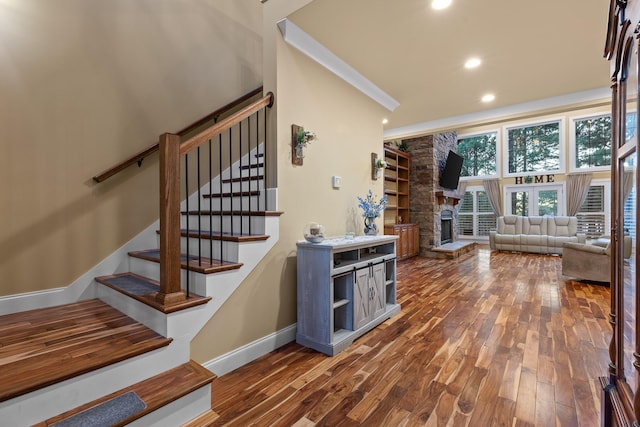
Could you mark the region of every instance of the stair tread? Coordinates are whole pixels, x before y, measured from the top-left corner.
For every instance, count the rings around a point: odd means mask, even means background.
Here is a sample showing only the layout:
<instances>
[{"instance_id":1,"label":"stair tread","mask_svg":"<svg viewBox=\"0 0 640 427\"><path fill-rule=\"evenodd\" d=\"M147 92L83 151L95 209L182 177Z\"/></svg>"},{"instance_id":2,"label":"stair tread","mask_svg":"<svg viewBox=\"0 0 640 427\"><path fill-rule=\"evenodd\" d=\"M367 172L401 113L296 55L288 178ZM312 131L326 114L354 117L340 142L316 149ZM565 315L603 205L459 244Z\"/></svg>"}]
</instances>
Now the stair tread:
<instances>
[{"instance_id":1,"label":"stair tread","mask_svg":"<svg viewBox=\"0 0 640 427\"><path fill-rule=\"evenodd\" d=\"M266 240L270 237L267 235L257 234L220 232L218 231L200 230L200 231L193 229L188 230L186 229L181 229L181 235L184 237L188 236L192 238L197 238L228 241L239 242L262 241Z\"/></svg>"},{"instance_id":2,"label":"stair tread","mask_svg":"<svg viewBox=\"0 0 640 427\"><path fill-rule=\"evenodd\" d=\"M251 191L247 191L229 192L219 193L203 194L202 197L205 198L233 197L254 196L258 196L262 193L261 192L257 190L253 190Z\"/></svg>"},{"instance_id":3,"label":"stair tread","mask_svg":"<svg viewBox=\"0 0 640 427\"><path fill-rule=\"evenodd\" d=\"M259 168L264 167L264 163L252 163L254 164L247 165L243 165L239 168L242 170L255 169Z\"/></svg>"},{"instance_id":4,"label":"stair tread","mask_svg":"<svg viewBox=\"0 0 640 427\"><path fill-rule=\"evenodd\" d=\"M115 425L119 426L128 424L206 385L211 383L216 376L194 361L190 361L155 376L76 408L37 424L33 427L44 427L69 418L79 413L129 392L135 392L146 405L145 409Z\"/></svg>"},{"instance_id":5,"label":"stair tread","mask_svg":"<svg viewBox=\"0 0 640 427\"><path fill-rule=\"evenodd\" d=\"M0 376L3 380L3 386L0 390L0 401L4 401L156 349L168 345L172 340L162 336L98 300L89 300L65 305L0 316Z\"/></svg>"},{"instance_id":6,"label":"stair tread","mask_svg":"<svg viewBox=\"0 0 640 427\"><path fill-rule=\"evenodd\" d=\"M218 231L200 230L200 232L195 229L181 229L180 232L182 237L187 237L194 238L229 241L234 242L243 242L262 241L266 240L271 236L261 234L235 233L222 232L222 234ZM156 230L156 234L160 234L160 230Z\"/></svg>"},{"instance_id":7,"label":"stair tread","mask_svg":"<svg viewBox=\"0 0 640 427\"><path fill-rule=\"evenodd\" d=\"M205 274L209 274L236 269L238 269L244 264L215 259L211 260L205 257L201 258L200 266L198 261L198 257L194 255L189 255L189 270L199 272ZM129 252L130 256L154 262L160 262L160 253L159 249L151 249L147 250ZM186 254L181 254L181 268L186 269L187 265L186 262L187 258Z\"/></svg>"},{"instance_id":8,"label":"stair tread","mask_svg":"<svg viewBox=\"0 0 640 427\"><path fill-rule=\"evenodd\" d=\"M127 272L105 276L96 277L96 281L143 303L164 313L171 313L196 306L206 304L212 297L205 297L192 293L183 301L162 304L155 299L156 294L160 291L160 283L152 279L131 272Z\"/></svg>"},{"instance_id":9,"label":"stair tread","mask_svg":"<svg viewBox=\"0 0 640 427\"><path fill-rule=\"evenodd\" d=\"M181 211L182 215L201 215L210 216L208 215L217 216L228 216L232 215L243 216L262 216L267 217L280 216L285 212L281 211L251 211L247 210L243 211L239 210L212 210L192 210L188 211Z\"/></svg>"},{"instance_id":10,"label":"stair tread","mask_svg":"<svg viewBox=\"0 0 640 427\"><path fill-rule=\"evenodd\" d=\"M264 179L264 176L260 175L256 175L254 176L242 176L230 178L222 179L222 183L232 183L252 181L259 181Z\"/></svg>"}]
</instances>

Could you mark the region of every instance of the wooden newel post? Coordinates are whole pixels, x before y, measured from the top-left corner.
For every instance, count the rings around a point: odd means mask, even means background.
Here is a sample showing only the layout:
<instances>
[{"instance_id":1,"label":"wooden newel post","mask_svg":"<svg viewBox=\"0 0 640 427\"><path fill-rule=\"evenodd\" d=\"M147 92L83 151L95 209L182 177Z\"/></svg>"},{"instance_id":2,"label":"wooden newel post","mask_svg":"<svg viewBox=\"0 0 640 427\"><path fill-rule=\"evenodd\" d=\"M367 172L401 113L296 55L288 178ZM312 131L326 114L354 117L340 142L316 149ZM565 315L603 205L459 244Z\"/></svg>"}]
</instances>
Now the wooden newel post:
<instances>
[{"instance_id":1,"label":"wooden newel post","mask_svg":"<svg viewBox=\"0 0 640 427\"><path fill-rule=\"evenodd\" d=\"M185 294L181 289L180 220L180 136L166 133L160 136L159 146L160 168L160 283L161 289L155 299L160 303L165 304L185 300Z\"/></svg>"}]
</instances>

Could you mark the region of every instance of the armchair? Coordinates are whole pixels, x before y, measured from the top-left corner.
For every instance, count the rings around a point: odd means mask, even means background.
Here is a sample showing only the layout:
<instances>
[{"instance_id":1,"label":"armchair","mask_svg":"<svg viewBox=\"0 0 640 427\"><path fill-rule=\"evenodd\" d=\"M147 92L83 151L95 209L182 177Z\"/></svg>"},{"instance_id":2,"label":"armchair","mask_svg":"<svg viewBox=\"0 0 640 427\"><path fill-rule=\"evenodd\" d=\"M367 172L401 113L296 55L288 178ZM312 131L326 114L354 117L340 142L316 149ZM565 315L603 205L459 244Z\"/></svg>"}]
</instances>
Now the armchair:
<instances>
[{"instance_id":1,"label":"armchair","mask_svg":"<svg viewBox=\"0 0 640 427\"><path fill-rule=\"evenodd\" d=\"M574 277L587 280L610 283L610 250L608 242L603 246L570 242L563 243L562 268L562 275Z\"/></svg>"}]
</instances>

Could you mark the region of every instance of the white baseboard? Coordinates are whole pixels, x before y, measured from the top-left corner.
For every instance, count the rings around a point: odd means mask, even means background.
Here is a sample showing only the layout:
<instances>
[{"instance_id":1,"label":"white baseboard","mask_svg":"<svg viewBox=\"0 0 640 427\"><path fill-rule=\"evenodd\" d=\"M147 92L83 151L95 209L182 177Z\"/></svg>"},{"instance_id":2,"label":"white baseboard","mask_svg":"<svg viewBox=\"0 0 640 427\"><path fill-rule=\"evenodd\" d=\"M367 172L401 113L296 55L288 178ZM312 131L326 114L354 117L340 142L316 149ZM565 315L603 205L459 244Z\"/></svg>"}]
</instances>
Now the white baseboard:
<instances>
[{"instance_id":1,"label":"white baseboard","mask_svg":"<svg viewBox=\"0 0 640 427\"><path fill-rule=\"evenodd\" d=\"M72 303L82 300L97 298L93 286L95 277L112 274L129 270L129 261L128 252L133 250L146 249L158 246L156 229L160 226L158 220L151 225L79 277L66 287L5 296L0 297L0 315L9 314L28 310L37 309Z\"/></svg>"},{"instance_id":2,"label":"white baseboard","mask_svg":"<svg viewBox=\"0 0 640 427\"><path fill-rule=\"evenodd\" d=\"M269 335L254 341L225 354L215 358L203 364L203 366L215 374L219 377L224 375L286 344L295 340L297 325L293 324Z\"/></svg>"}]
</instances>

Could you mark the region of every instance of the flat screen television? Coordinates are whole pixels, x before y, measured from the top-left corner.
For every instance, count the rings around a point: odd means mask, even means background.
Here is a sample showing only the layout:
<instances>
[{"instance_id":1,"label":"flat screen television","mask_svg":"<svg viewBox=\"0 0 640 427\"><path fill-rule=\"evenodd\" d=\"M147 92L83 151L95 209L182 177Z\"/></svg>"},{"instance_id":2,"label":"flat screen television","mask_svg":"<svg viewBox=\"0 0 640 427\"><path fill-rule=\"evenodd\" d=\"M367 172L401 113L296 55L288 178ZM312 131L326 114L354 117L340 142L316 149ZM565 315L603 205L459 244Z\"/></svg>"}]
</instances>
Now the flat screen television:
<instances>
[{"instance_id":1,"label":"flat screen television","mask_svg":"<svg viewBox=\"0 0 640 427\"><path fill-rule=\"evenodd\" d=\"M440 186L444 187L444 188L453 190L457 189L459 181L461 171L463 163L463 157L454 152L450 150L448 154L446 162L442 171L440 175Z\"/></svg>"}]
</instances>

